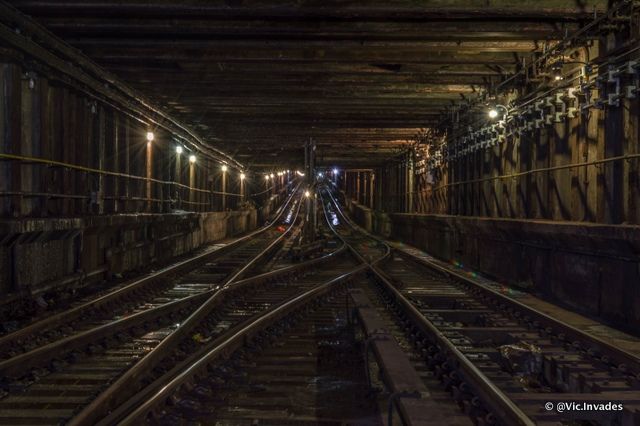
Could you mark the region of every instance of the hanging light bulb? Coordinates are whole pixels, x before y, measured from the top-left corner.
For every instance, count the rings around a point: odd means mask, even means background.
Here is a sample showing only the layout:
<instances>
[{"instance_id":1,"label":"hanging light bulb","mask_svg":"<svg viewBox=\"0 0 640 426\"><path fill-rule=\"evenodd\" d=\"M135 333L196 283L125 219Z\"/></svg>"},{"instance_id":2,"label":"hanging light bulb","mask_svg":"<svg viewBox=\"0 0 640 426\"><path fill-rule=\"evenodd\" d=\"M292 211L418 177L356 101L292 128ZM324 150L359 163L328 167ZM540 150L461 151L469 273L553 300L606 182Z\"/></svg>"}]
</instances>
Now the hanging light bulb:
<instances>
[{"instance_id":1,"label":"hanging light bulb","mask_svg":"<svg viewBox=\"0 0 640 426\"><path fill-rule=\"evenodd\" d=\"M508 112L508 108L503 105L499 104L495 104L488 112L488 114L489 118L494 119L498 117L500 115L499 110L500 109L504 110L504 112L505 116Z\"/></svg>"}]
</instances>

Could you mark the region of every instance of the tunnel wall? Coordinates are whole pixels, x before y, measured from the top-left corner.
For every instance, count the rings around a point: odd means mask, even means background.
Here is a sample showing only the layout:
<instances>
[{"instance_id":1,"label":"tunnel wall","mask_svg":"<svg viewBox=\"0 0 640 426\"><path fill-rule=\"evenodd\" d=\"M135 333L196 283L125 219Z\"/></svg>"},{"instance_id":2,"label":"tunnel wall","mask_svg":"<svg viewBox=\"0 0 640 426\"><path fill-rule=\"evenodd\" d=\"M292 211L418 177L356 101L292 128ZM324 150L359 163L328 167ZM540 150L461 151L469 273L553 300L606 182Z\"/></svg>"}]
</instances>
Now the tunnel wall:
<instances>
[{"instance_id":1,"label":"tunnel wall","mask_svg":"<svg viewBox=\"0 0 640 426\"><path fill-rule=\"evenodd\" d=\"M77 52L49 46L46 55L33 57L18 48L6 46L0 51L0 305L54 289L61 292L171 259L209 243L253 230L284 196L286 178L274 179L265 186L263 178L245 171L243 180L235 160L216 152L193 133L141 95L91 65L87 58L77 57ZM71 54L79 61L71 68L64 65L68 58ZM33 46L38 40L26 37L19 46ZM222 163L228 164L227 173L222 170Z\"/></svg>"},{"instance_id":2,"label":"tunnel wall","mask_svg":"<svg viewBox=\"0 0 640 426\"><path fill-rule=\"evenodd\" d=\"M640 326L640 264L637 257L640 252L640 228L631 226L608 226L577 223L460 217L440 215L391 214L392 237L420 248L442 259L459 262L468 267L496 278L499 282L524 288L582 313L601 318L624 328L637 330Z\"/></svg>"},{"instance_id":3,"label":"tunnel wall","mask_svg":"<svg viewBox=\"0 0 640 426\"><path fill-rule=\"evenodd\" d=\"M597 318L627 330L640 329L640 267L637 256L640 252L640 228L636 226L618 225L601 225L572 222L539 221L438 215L371 212L371 225L374 233L417 247L442 260L460 263L466 267L484 274L503 284L520 288L580 313ZM362 212L371 211L349 199L348 205L354 219L363 227L367 225Z\"/></svg>"},{"instance_id":4,"label":"tunnel wall","mask_svg":"<svg viewBox=\"0 0 640 426\"><path fill-rule=\"evenodd\" d=\"M283 177L269 181L271 188L263 188L262 176L242 169L231 159L213 150L212 145L199 139L190 131L159 114L149 101L134 92L126 96L111 87L113 81L106 83L92 73L85 73L80 66L70 75L54 68L41 68L40 58L31 58L28 64L20 53L7 48L0 51L0 219L71 217L99 214L170 213L177 211L204 212L243 209L248 200L259 206L273 193L281 189L287 179Z\"/></svg>"},{"instance_id":5,"label":"tunnel wall","mask_svg":"<svg viewBox=\"0 0 640 426\"><path fill-rule=\"evenodd\" d=\"M27 295L31 296L55 289L63 292L90 283L110 278L114 274L121 274L150 266L189 252L203 245L247 232L257 227L257 210L252 209L240 211L197 213L111 215L43 220L0 221L0 240L5 241L0 247L0 295L5 302Z\"/></svg>"}]
</instances>

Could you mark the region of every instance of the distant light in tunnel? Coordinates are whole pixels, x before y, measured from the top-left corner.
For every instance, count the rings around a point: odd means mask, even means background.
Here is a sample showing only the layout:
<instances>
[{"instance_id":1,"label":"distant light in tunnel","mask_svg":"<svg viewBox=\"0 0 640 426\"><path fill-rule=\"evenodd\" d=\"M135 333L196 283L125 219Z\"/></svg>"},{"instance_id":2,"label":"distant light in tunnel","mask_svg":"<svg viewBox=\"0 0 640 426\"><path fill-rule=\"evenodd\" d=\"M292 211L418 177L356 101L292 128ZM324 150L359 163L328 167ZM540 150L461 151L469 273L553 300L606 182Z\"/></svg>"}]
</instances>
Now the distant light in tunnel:
<instances>
[{"instance_id":1,"label":"distant light in tunnel","mask_svg":"<svg viewBox=\"0 0 640 426\"><path fill-rule=\"evenodd\" d=\"M272 173L268 176L272 179L274 178L274 174Z\"/></svg>"},{"instance_id":2,"label":"distant light in tunnel","mask_svg":"<svg viewBox=\"0 0 640 426\"><path fill-rule=\"evenodd\" d=\"M224 163L221 167L222 172L227 172L228 168L226 164L225 166Z\"/></svg>"},{"instance_id":3,"label":"distant light in tunnel","mask_svg":"<svg viewBox=\"0 0 640 426\"><path fill-rule=\"evenodd\" d=\"M307 189L307 191L305 191L304 195L306 196L304 197L308 197L306 198L310 197L310 193Z\"/></svg>"},{"instance_id":4,"label":"distant light in tunnel","mask_svg":"<svg viewBox=\"0 0 640 426\"><path fill-rule=\"evenodd\" d=\"M194 163L196 162L196 156L194 155L190 155L189 160L189 162L193 164Z\"/></svg>"},{"instance_id":5,"label":"distant light in tunnel","mask_svg":"<svg viewBox=\"0 0 640 426\"><path fill-rule=\"evenodd\" d=\"M178 155L182 154L183 150L182 146L177 146L176 148L176 152Z\"/></svg>"},{"instance_id":6,"label":"distant light in tunnel","mask_svg":"<svg viewBox=\"0 0 640 426\"><path fill-rule=\"evenodd\" d=\"M296 171L296 172L298 175L303 177L304 176L306 175L300 171Z\"/></svg>"},{"instance_id":7,"label":"distant light in tunnel","mask_svg":"<svg viewBox=\"0 0 640 426\"><path fill-rule=\"evenodd\" d=\"M240 175L240 179L243 180L247 177L246 176L245 173L241 173Z\"/></svg>"},{"instance_id":8,"label":"distant light in tunnel","mask_svg":"<svg viewBox=\"0 0 640 426\"><path fill-rule=\"evenodd\" d=\"M339 169L335 168L333 170L333 174L336 175L337 175L339 171L337 170Z\"/></svg>"},{"instance_id":9,"label":"distant light in tunnel","mask_svg":"<svg viewBox=\"0 0 640 426\"><path fill-rule=\"evenodd\" d=\"M155 138L155 136L153 132L150 131L146 133L146 137L147 141L152 142Z\"/></svg>"},{"instance_id":10,"label":"distant light in tunnel","mask_svg":"<svg viewBox=\"0 0 640 426\"><path fill-rule=\"evenodd\" d=\"M491 119L496 118L498 115L498 111L495 109L491 109L488 114Z\"/></svg>"},{"instance_id":11,"label":"distant light in tunnel","mask_svg":"<svg viewBox=\"0 0 640 426\"><path fill-rule=\"evenodd\" d=\"M270 178L269 175L265 175L265 179L267 182Z\"/></svg>"}]
</instances>

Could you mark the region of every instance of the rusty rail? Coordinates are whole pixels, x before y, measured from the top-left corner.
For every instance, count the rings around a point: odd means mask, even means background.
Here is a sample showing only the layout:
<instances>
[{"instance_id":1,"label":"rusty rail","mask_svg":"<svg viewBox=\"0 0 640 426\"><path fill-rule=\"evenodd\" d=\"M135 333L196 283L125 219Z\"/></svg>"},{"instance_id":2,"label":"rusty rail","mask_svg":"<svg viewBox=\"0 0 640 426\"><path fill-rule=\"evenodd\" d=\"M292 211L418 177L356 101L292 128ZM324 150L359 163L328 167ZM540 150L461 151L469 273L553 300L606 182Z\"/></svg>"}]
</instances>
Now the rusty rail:
<instances>
[{"instance_id":1,"label":"rusty rail","mask_svg":"<svg viewBox=\"0 0 640 426\"><path fill-rule=\"evenodd\" d=\"M174 332L167 337L157 346L89 404L70 421L69 425L84 425L94 424L112 409L131 396L127 390L134 388L134 384L152 369L159 362L183 339L187 337L189 332L219 303L219 299L223 298L237 279L241 277L254 266L257 261L264 257L283 241L285 237L295 227L295 219L286 231L275 240L252 260L240 270L226 279L220 290L212 295L197 308ZM280 210L276 219L282 215L299 189L299 184L292 196L287 201ZM298 203L297 216L302 203Z\"/></svg>"},{"instance_id":2,"label":"rusty rail","mask_svg":"<svg viewBox=\"0 0 640 426\"><path fill-rule=\"evenodd\" d=\"M483 402L510 425L534 426L533 422L521 411L519 407L498 388L474 365L427 319L416 309L411 302L404 297L376 266L382 260L388 258L389 254L369 265L369 269L379 281L388 289L412 320L414 324L436 340L443 350L456 360L459 369L478 393ZM326 191L329 195L335 208L345 220L348 223L355 227L346 217L330 191ZM362 230L361 231L380 243L387 245L383 240ZM409 418L402 418L407 425L415 422ZM342 239L336 231L337 238ZM329 226L334 229L329 220ZM347 241L342 241L348 246Z\"/></svg>"},{"instance_id":3,"label":"rusty rail","mask_svg":"<svg viewBox=\"0 0 640 426\"><path fill-rule=\"evenodd\" d=\"M442 267L425 259L420 258L409 252L401 250L397 250L401 255L450 277L452 277L491 298L498 300L510 308L522 312L525 317L529 316L530 322L538 321L540 327L555 330L554 335L564 335L564 340L570 344L581 341L590 343L590 352L604 352L614 364L622 365L636 376L640 378L640 358L632 353L610 344L596 336L587 333L569 324L560 321L543 312L531 307L488 287L483 285L464 275Z\"/></svg>"},{"instance_id":4,"label":"rusty rail","mask_svg":"<svg viewBox=\"0 0 640 426\"><path fill-rule=\"evenodd\" d=\"M119 425L138 425L147 413L165 402L166 398L194 377L204 371L211 362L230 353L244 345L246 341L288 314L298 309L312 301L326 294L338 285L344 283L365 270L367 265L360 265L353 270L292 298L238 330L181 373L163 388L128 415Z\"/></svg>"},{"instance_id":5,"label":"rusty rail","mask_svg":"<svg viewBox=\"0 0 640 426\"><path fill-rule=\"evenodd\" d=\"M223 255L249 240L267 231L272 225L267 225L233 241L221 248L203 253L158 271L136 280L124 287L76 307L31 324L12 333L0 337L0 346L5 346L43 330L61 324L81 315L85 312L103 307L113 302L119 298L140 288L154 283L170 274L192 269L196 265L212 256ZM295 190L276 213L277 217L281 216L292 200L296 192Z\"/></svg>"},{"instance_id":6,"label":"rusty rail","mask_svg":"<svg viewBox=\"0 0 640 426\"><path fill-rule=\"evenodd\" d=\"M547 314L511 298L462 274L456 272L407 251L396 249L394 252L417 263L424 265L464 285L478 298L491 300L503 309L513 313L536 330L544 330L545 334L557 336L558 339L568 345L591 354L617 369L624 371L631 377L640 377L640 359L635 355L612 345L603 340L556 319ZM533 421L516 405L515 401L510 398L495 385L430 321L399 291L377 264L370 267L378 281L398 304L416 327L435 341L436 345L446 358L453 360L454 368L471 386L476 396L505 424L532 425Z\"/></svg>"}]
</instances>

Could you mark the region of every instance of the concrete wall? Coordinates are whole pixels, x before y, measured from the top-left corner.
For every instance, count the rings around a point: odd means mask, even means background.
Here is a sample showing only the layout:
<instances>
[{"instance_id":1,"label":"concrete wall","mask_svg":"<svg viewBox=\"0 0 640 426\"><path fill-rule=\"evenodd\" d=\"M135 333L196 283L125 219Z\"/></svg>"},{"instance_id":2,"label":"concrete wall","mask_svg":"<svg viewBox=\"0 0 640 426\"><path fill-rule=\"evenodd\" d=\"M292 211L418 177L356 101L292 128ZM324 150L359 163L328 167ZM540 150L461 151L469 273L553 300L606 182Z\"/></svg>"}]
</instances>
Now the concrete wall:
<instances>
[{"instance_id":1,"label":"concrete wall","mask_svg":"<svg viewBox=\"0 0 640 426\"><path fill-rule=\"evenodd\" d=\"M360 204L353 200L349 200L347 206L349 214L353 220L363 228L369 232L372 232L373 228L373 217L372 213L373 211L369 208Z\"/></svg>"},{"instance_id":2,"label":"concrete wall","mask_svg":"<svg viewBox=\"0 0 640 426\"><path fill-rule=\"evenodd\" d=\"M443 260L460 262L464 265L491 277L501 283L525 289L545 299L628 330L640 330L640 226L600 225L582 223L463 217L447 215L387 214L374 212L372 216L374 232L415 246ZM350 206L355 213L352 217L362 225L359 206Z\"/></svg>"},{"instance_id":3,"label":"concrete wall","mask_svg":"<svg viewBox=\"0 0 640 426\"><path fill-rule=\"evenodd\" d=\"M134 214L91 216L83 218L33 219L0 221L0 294L5 302L52 288L64 289L107 278L113 274L131 271L187 253L205 244L247 232L256 228L258 223L256 209L237 211L201 213ZM83 281L73 280L77 276L83 277Z\"/></svg>"}]
</instances>

